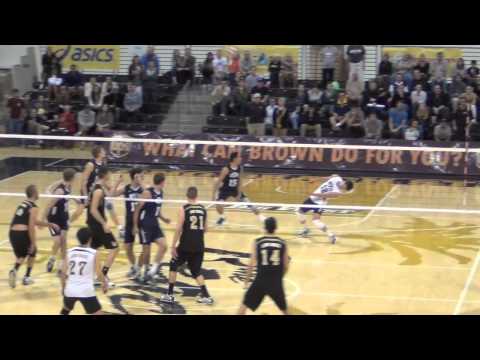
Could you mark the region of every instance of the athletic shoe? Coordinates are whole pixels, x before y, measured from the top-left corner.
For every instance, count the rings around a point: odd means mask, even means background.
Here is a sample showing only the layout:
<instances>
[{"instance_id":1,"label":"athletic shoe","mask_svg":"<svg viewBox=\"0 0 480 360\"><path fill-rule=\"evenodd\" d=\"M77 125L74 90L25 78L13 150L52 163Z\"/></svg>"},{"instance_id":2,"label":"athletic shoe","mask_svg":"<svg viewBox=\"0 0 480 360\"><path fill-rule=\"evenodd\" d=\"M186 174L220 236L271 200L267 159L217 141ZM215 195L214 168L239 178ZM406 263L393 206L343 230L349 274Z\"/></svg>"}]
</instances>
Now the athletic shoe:
<instances>
[{"instance_id":1,"label":"athletic shoe","mask_svg":"<svg viewBox=\"0 0 480 360\"><path fill-rule=\"evenodd\" d=\"M51 273L53 270L55 263L55 258L50 258L47 263L47 273Z\"/></svg>"},{"instance_id":2,"label":"athletic shoe","mask_svg":"<svg viewBox=\"0 0 480 360\"><path fill-rule=\"evenodd\" d=\"M12 269L9 273L9 285L12 289L16 287L16 277L17 273L16 271Z\"/></svg>"},{"instance_id":3,"label":"athletic shoe","mask_svg":"<svg viewBox=\"0 0 480 360\"><path fill-rule=\"evenodd\" d=\"M221 226L225 224L224 223L226 222L226 219L224 218L219 218L216 223L217 226Z\"/></svg>"},{"instance_id":4,"label":"athletic shoe","mask_svg":"<svg viewBox=\"0 0 480 360\"><path fill-rule=\"evenodd\" d=\"M333 244L337 243L336 242L336 236L335 234L331 234L333 235L329 236L329 241Z\"/></svg>"},{"instance_id":5,"label":"athletic shoe","mask_svg":"<svg viewBox=\"0 0 480 360\"><path fill-rule=\"evenodd\" d=\"M23 285L27 286L33 284L34 282L34 280L30 277L25 276L23 279Z\"/></svg>"},{"instance_id":6,"label":"athletic shoe","mask_svg":"<svg viewBox=\"0 0 480 360\"><path fill-rule=\"evenodd\" d=\"M135 267L131 267L129 271L126 276L129 278L135 278L137 275L137 269Z\"/></svg>"},{"instance_id":7,"label":"athletic shoe","mask_svg":"<svg viewBox=\"0 0 480 360\"><path fill-rule=\"evenodd\" d=\"M160 267L155 268L155 266L151 266L149 270L148 269L148 273L149 277L154 277L159 272L160 268Z\"/></svg>"},{"instance_id":8,"label":"athletic shoe","mask_svg":"<svg viewBox=\"0 0 480 360\"><path fill-rule=\"evenodd\" d=\"M172 295L165 294L160 296L160 301L163 302L171 304L174 304L175 300L174 296Z\"/></svg>"},{"instance_id":9,"label":"athletic shoe","mask_svg":"<svg viewBox=\"0 0 480 360\"><path fill-rule=\"evenodd\" d=\"M204 297L200 295L201 296L198 296L196 300L198 304L199 303L200 303L208 305L212 305L214 303L214 299L211 297Z\"/></svg>"},{"instance_id":10,"label":"athletic shoe","mask_svg":"<svg viewBox=\"0 0 480 360\"><path fill-rule=\"evenodd\" d=\"M310 230L306 228L302 230L298 233L298 234L303 237L307 237L310 233Z\"/></svg>"},{"instance_id":11,"label":"athletic shoe","mask_svg":"<svg viewBox=\"0 0 480 360\"><path fill-rule=\"evenodd\" d=\"M107 276L106 279L108 284L108 288L111 289L116 287L116 284L114 282L110 281L110 280Z\"/></svg>"}]
</instances>

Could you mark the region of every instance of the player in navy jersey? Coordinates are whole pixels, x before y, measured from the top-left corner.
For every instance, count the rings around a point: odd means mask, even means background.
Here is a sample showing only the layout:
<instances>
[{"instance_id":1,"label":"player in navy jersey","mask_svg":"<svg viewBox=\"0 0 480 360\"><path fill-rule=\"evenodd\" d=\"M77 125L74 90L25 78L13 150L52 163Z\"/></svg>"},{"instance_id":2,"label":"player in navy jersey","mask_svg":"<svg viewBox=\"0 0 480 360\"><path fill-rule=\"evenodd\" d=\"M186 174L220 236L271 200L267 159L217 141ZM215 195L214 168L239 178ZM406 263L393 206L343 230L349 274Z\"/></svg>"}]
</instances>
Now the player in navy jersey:
<instances>
[{"instance_id":1,"label":"player in navy jersey","mask_svg":"<svg viewBox=\"0 0 480 360\"><path fill-rule=\"evenodd\" d=\"M250 202L246 195L242 191L241 178L243 170L241 164L242 160L240 152L233 152L230 156L228 165L222 169L218 179L214 186L213 195L213 201L226 201L230 199L237 202ZM216 207L219 217L216 224L220 226L224 224L226 220L224 213L224 206L218 204ZM261 222L265 220L264 216L260 214L259 210L253 206L249 206L253 213L258 217Z\"/></svg>"},{"instance_id":2,"label":"player in navy jersey","mask_svg":"<svg viewBox=\"0 0 480 360\"><path fill-rule=\"evenodd\" d=\"M142 266L142 257L139 257L139 262L137 266L135 256L133 249L135 238L133 222L133 217L135 210L139 203L135 201L125 201L125 214L124 235L123 235L126 253L131 267L129 272L127 273L127 277L136 277L139 273L140 269ZM131 183L115 190L114 195L116 197L120 196L132 200L137 199L142 195L144 191L143 187L144 173L142 169L138 168L132 168L129 172Z\"/></svg>"},{"instance_id":3,"label":"player in navy jersey","mask_svg":"<svg viewBox=\"0 0 480 360\"><path fill-rule=\"evenodd\" d=\"M147 282L156 276L164 256L167 250L167 246L165 237L158 220L159 219L168 224L170 223L170 219L163 217L161 213L162 202L164 195L163 190L165 183L165 176L161 173L156 173L153 178L153 186L146 188L142 194L140 200L158 200L155 202L144 202L140 201L135 210L133 218L134 226L134 234L139 233L140 237L140 242L142 246L142 262L145 269L143 281ZM158 248L153 266L150 269L150 255L152 243L156 243Z\"/></svg>"},{"instance_id":4,"label":"player in navy jersey","mask_svg":"<svg viewBox=\"0 0 480 360\"><path fill-rule=\"evenodd\" d=\"M47 221L57 225L60 227L60 231L50 230L53 240L52 250L51 255L47 263L47 272L52 272L55 264L58 251L60 250L61 259L59 260L57 268L61 271L63 262L66 256L67 246L67 234L70 221L73 222L79 217L81 213L77 211L75 217L69 218L69 200L62 198L53 198L48 204L44 210L42 219L45 223ZM70 195L72 190L72 185L75 179L76 171L73 169L66 169L63 173L63 177L61 181L57 181L49 187L49 192L55 195Z\"/></svg>"},{"instance_id":5,"label":"player in navy jersey","mask_svg":"<svg viewBox=\"0 0 480 360\"><path fill-rule=\"evenodd\" d=\"M31 276L31 272L34 264L37 251L36 242L36 226L47 226L55 231L59 231L58 225L38 220L38 208L35 202L39 199L38 191L35 185L29 185L25 191L27 199L21 202L16 210L10 226L9 239L16 259L14 267L9 273L9 284L11 288L16 288L17 273L21 265L27 260L27 270L23 279L23 285L29 285L33 283Z\"/></svg>"},{"instance_id":6,"label":"player in navy jersey","mask_svg":"<svg viewBox=\"0 0 480 360\"><path fill-rule=\"evenodd\" d=\"M265 220L265 235L255 240L253 244L248 271L245 282L245 287L247 287L252 275L254 267L256 267L256 277L249 288L239 309L237 314L242 315L246 314L247 308L254 311L260 306L265 296L269 296L281 311L286 315L288 314L287 305L283 284L283 278L288 270L290 259L285 241L276 236L277 223L275 218L269 218Z\"/></svg>"}]
</instances>

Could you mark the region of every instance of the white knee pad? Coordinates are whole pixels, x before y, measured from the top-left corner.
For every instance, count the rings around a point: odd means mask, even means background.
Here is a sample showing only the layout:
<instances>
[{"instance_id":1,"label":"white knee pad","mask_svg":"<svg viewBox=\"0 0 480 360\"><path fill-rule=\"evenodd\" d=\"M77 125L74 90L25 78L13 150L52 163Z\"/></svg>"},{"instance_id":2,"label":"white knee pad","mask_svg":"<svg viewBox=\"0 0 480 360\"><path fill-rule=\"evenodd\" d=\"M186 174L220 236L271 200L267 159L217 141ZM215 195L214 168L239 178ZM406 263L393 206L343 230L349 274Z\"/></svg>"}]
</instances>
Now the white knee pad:
<instances>
[{"instance_id":1,"label":"white knee pad","mask_svg":"<svg viewBox=\"0 0 480 360\"><path fill-rule=\"evenodd\" d=\"M327 230L327 226L323 223L322 224L321 220L317 219L318 220L313 220L313 224L322 231L325 232Z\"/></svg>"}]
</instances>

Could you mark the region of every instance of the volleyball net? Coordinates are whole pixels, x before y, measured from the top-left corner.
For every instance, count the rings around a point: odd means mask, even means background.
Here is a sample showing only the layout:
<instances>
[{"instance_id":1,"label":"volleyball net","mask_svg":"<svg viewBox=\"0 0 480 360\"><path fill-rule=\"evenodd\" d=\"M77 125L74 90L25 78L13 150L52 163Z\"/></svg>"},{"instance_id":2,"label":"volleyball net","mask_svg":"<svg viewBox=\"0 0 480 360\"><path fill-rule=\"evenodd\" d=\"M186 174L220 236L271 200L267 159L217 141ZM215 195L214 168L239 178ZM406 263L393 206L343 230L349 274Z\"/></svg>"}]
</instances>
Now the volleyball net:
<instances>
[{"instance_id":1,"label":"volleyball net","mask_svg":"<svg viewBox=\"0 0 480 360\"><path fill-rule=\"evenodd\" d=\"M477 190L476 181L480 171L480 149L467 143L449 143L349 140L332 139L310 140L292 138L283 140L267 137L258 140L247 137L204 135L192 136L149 133L121 133L111 132L102 137L85 137L0 134L0 153L2 157L0 199L6 204L0 211L10 213L17 202L24 196L24 188L32 183L38 186L42 201L58 197L80 199L80 174L75 181L72 195L53 195L48 186L61 179L62 171L70 167L82 172L87 161L92 159L91 149L99 145L106 150L108 167L114 172L110 183L126 184L130 182L128 171L136 166L145 170L144 186L151 185L154 172L164 172L167 177L163 202L167 208L177 208L186 202L185 194L188 187L195 186L199 191L199 202L213 209L214 205L224 205L228 211L250 211L252 207L268 213L292 213L301 208L320 209L337 216L367 216L373 213L396 213L400 216L420 215L437 216L467 216L480 214L480 194ZM244 170L240 188L247 195L248 201L215 201L214 188L220 169L227 164L230 155L235 152L241 153ZM354 181L354 192L332 200L324 205L305 205L304 201L333 173ZM120 202L135 201L121 196L108 196L118 209L124 209Z\"/></svg>"}]
</instances>

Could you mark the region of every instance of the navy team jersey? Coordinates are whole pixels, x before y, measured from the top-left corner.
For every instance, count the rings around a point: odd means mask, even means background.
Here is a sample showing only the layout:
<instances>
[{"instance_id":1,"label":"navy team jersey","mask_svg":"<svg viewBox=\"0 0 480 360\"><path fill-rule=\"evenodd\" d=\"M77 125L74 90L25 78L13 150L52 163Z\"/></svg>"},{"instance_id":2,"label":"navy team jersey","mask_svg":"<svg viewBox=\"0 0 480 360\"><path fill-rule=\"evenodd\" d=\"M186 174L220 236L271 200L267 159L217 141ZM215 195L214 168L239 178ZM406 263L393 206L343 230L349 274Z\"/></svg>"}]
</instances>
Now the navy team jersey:
<instances>
[{"instance_id":1,"label":"navy team jersey","mask_svg":"<svg viewBox=\"0 0 480 360\"><path fill-rule=\"evenodd\" d=\"M239 183L240 181L241 167L234 169L229 165L227 166L228 170L228 174L224 177L223 183L220 189L221 192L234 192L238 191Z\"/></svg>"},{"instance_id":2,"label":"navy team jersey","mask_svg":"<svg viewBox=\"0 0 480 360\"><path fill-rule=\"evenodd\" d=\"M140 213L140 225L149 227L152 226L159 226L158 219L160 212L162 204L161 202L156 203L154 202L145 202L145 203ZM150 194L152 200L163 200L163 191L157 192L154 187L150 187L146 189Z\"/></svg>"},{"instance_id":3,"label":"navy team jersey","mask_svg":"<svg viewBox=\"0 0 480 360\"><path fill-rule=\"evenodd\" d=\"M62 224L68 221L69 217L68 206L68 199L62 198L57 200L56 204L50 210L48 216L48 221L57 224ZM53 191L54 194L58 189L62 189L63 195L71 195L71 189L64 184L60 183Z\"/></svg>"},{"instance_id":4,"label":"navy team jersey","mask_svg":"<svg viewBox=\"0 0 480 360\"><path fill-rule=\"evenodd\" d=\"M136 188L134 187L130 184L129 184L125 186L124 191L124 197L128 199L136 199L140 197L143 192L144 191L142 187L138 187ZM133 216L135 209L138 204L138 202L132 201L125 201L125 205L126 207L125 212L126 220L126 224L133 224Z\"/></svg>"}]
</instances>

